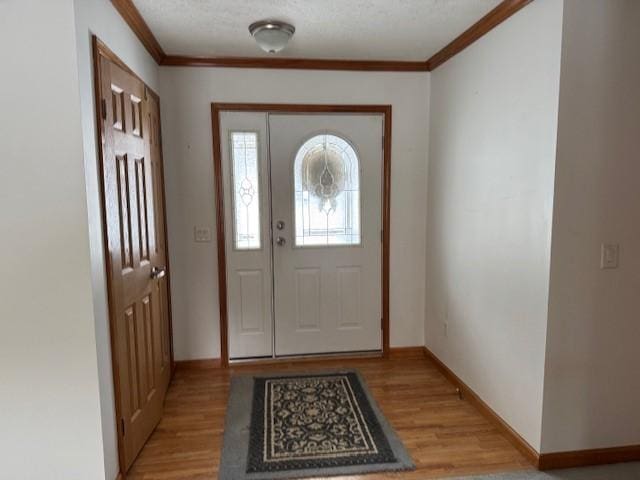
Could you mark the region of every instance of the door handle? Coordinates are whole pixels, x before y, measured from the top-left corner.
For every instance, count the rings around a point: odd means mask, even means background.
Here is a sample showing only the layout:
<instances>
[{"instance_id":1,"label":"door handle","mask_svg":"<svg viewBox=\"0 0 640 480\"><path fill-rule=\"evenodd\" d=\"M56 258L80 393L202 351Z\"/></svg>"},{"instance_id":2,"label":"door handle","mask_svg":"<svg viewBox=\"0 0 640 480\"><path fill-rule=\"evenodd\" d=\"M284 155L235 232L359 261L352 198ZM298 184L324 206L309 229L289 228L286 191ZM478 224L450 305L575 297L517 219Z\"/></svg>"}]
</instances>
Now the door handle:
<instances>
[{"instance_id":1,"label":"door handle","mask_svg":"<svg viewBox=\"0 0 640 480\"><path fill-rule=\"evenodd\" d=\"M279 246L283 246L287 243L286 242L285 238L278 236L276 239L276 244Z\"/></svg>"},{"instance_id":2,"label":"door handle","mask_svg":"<svg viewBox=\"0 0 640 480\"><path fill-rule=\"evenodd\" d=\"M152 267L150 277L152 279L158 279L164 277L166 274L166 268Z\"/></svg>"}]
</instances>

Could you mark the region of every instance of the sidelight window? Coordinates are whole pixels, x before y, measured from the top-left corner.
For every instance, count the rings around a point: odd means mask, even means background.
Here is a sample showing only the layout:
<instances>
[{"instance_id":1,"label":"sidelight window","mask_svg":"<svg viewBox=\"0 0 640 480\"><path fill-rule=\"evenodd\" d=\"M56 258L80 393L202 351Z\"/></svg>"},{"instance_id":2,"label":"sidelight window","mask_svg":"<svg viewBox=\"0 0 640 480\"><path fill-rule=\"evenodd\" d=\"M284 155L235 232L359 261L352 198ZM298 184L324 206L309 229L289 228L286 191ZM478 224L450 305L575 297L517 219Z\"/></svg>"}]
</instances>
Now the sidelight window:
<instances>
[{"instance_id":1,"label":"sidelight window","mask_svg":"<svg viewBox=\"0 0 640 480\"><path fill-rule=\"evenodd\" d=\"M233 205L234 213L234 244L236 249L241 250L261 249L260 200L258 144L258 134L254 132L231 132Z\"/></svg>"}]
</instances>

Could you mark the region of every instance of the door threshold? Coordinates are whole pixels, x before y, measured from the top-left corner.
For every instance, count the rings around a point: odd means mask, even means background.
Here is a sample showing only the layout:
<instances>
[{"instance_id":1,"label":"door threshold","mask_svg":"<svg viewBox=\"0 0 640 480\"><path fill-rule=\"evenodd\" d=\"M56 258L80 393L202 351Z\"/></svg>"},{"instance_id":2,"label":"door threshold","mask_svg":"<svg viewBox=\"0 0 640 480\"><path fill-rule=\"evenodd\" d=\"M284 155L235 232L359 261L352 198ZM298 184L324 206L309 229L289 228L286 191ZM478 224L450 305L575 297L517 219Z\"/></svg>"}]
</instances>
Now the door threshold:
<instances>
[{"instance_id":1,"label":"door threshold","mask_svg":"<svg viewBox=\"0 0 640 480\"><path fill-rule=\"evenodd\" d=\"M267 357L259 357L239 359L229 359L230 366L253 365L262 365L292 363L320 361L324 360L329 361L333 361L355 359L378 358L383 358L383 350L375 350L371 351L339 352L308 354L302 354Z\"/></svg>"}]
</instances>

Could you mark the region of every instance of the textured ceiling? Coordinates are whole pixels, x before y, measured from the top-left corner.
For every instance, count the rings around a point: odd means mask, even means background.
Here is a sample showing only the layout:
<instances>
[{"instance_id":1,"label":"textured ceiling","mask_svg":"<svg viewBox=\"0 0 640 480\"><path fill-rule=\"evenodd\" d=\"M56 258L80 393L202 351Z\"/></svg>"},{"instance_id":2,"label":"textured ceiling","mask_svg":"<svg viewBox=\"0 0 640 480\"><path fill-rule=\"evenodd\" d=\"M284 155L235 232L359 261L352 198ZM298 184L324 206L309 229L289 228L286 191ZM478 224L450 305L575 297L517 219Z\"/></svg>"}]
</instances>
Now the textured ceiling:
<instances>
[{"instance_id":1,"label":"textured ceiling","mask_svg":"<svg viewBox=\"0 0 640 480\"><path fill-rule=\"evenodd\" d=\"M256 20L273 19L286 21L296 26L296 33L287 48L274 56L283 57L393 60L425 60L452 40L496 6L501 0L133 0L135 4L167 54L177 54L195 56L246 56L251 57L272 56L261 51L248 32L248 26Z\"/></svg>"}]
</instances>

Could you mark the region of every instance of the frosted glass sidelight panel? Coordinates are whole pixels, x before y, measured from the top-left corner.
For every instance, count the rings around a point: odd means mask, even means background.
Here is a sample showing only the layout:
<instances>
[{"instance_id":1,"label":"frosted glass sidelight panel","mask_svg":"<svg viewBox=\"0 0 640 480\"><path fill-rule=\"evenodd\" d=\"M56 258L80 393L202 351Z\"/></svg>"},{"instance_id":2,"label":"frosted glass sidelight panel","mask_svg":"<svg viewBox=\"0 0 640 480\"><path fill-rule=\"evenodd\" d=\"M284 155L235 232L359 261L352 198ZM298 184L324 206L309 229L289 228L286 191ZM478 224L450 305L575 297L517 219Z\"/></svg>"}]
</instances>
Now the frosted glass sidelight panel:
<instances>
[{"instance_id":1,"label":"frosted glass sidelight panel","mask_svg":"<svg viewBox=\"0 0 640 480\"><path fill-rule=\"evenodd\" d=\"M304 143L297 152L294 163L295 241L296 246L344 245L359 245L361 240L360 231L360 205L359 160L353 147L345 140L335 135L322 134L313 137Z\"/></svg>"},{"instance_id":2,"label":"frosted glass sidelight panel","mask_svg":"<svg viewBox=\"0 0 640 480\"><path fill-rule=\"evenodd\" d=\"M261 249L260 199L259 180L258 137L257 132L231 132L232 173L233 202L234 214L234 247L239 250Z\"/></svg>"}]
</instances>

